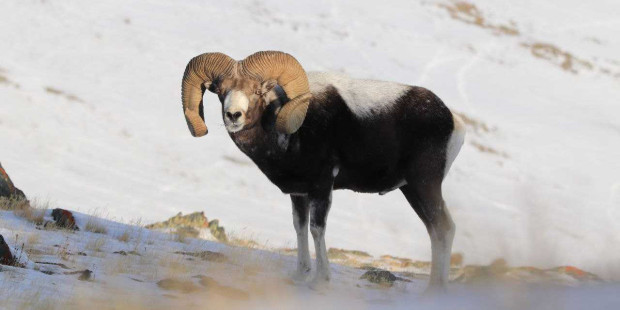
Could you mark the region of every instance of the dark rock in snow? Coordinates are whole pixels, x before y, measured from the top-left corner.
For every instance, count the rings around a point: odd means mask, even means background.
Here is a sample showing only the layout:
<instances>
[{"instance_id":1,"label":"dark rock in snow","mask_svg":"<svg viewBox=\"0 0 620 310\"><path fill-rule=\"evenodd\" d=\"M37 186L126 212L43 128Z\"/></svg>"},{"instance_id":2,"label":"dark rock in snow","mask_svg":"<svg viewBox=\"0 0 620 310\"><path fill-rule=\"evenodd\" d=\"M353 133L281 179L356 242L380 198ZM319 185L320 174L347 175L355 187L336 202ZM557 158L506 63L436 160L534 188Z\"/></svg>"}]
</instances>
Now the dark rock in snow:
<instances>
[{"instance_id":1,"label":"dark rock in snow","mask_svg":"<svg viewBox=\"0 0 620 310\"><path fill-rule=\"evenodd\" d=\"M91 271L87 269L81 272L79 278L78 276L78 280L85 281L86 281L90 280L92 275L92 271Z\"/></svg>"},{"instance_id":2,"label":"dark rock in snow","mask_svg":"<svg viewBox=\"0 0 620 310\"><path fill-rule=\"evenodd\" d=\"M15 260L12 254L8 245L5 241L2 235L0 235L0 265L13 265L15 264Z\"/></svg>"},{"instance_id":3,"label":"dark rock in snow","mask_svg":"<svg viewBox=\"0 0 620 310\"><path fill-rule=\"evenodd\" d=\"M57 227L62 228L75 230L79 230L78 226L76 224L75 219L73 215L70 211L58 208L57 208L52 211L52 216L57 226Z\"/></svg>"},{"instance_id":4,"label":"dark rock in snow","mask_svg":"<svg viewBox=\"0 0 620 310\"><path fill-rule=\"evenodd\" d=\"M359 279L364 279L370 282L387 286L392 286L395 281L400 281L409 282L411 281L396 276L387 270L376 269L370 270L364 273Z\"/></svg>"},{"instance_id":5,"label":"dark rock in snow","mask_svg":"<svg viewBox=\"0 0 620 310\"><path fill-rule=\"evenodd\" d=\"M24 200L27 198L24 194L20 189L16 188L8 175L0 163L0 197L11 199L17 199Z\"/></svg>"}]
</instances>

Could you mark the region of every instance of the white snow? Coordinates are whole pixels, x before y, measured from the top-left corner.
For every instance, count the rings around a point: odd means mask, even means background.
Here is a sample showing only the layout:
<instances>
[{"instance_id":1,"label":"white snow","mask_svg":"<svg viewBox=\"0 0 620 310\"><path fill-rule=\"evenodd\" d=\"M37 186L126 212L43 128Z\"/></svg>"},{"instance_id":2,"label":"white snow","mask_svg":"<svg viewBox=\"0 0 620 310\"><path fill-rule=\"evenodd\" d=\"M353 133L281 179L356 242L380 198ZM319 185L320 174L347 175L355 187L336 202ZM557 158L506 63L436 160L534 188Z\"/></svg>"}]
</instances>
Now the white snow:
<instances>
[{"instance_id":1,"label":"white snow","mask_svg":"<svg viewBox=\"0 0 620 310\"><path fill-rule=\"evenodd\" d=\"M620 73L619 1L473 1L488 22L494 24L515 24L520 34L512 37L454 19L439 4L452 2L395 0L385 4L374 1L297 1L284 4L274 0L256 1L64 1L4 0L0 5L0 75L6 80L0 83L0 160L14 181L29 197L48 199L59 206L88 213L95 208L122 222L140 219L143 224L162 220L180 212L204 211L209 218L219 218L227 229L274 246L296 246L289 198L281 194L231 142L222 123L220 103L213 94L205 94L205 112L209 135L198 140L190 135L181 111L180 82L187 61L202 52L221 51L239 60L258 50L283 50L295 56L308 71L338 71L358 78L387 80L430 88L451 108L487 125L488 131L468 127L467 139L444 184L444 195L457 227L453 251L464 253L465 263L487 263L501 256L513 265L575 265L610 279L620 276L620 142L620 79L612 75ZM388 254L430 260L430 242L423 225L397 190L384 196L335 192L326 235L326 246L364 250L376 255ZM555 63L535 56L525 44L547 42L595 65L595 70L583 69L571 74Z\"/></svg>"}]
</instances>

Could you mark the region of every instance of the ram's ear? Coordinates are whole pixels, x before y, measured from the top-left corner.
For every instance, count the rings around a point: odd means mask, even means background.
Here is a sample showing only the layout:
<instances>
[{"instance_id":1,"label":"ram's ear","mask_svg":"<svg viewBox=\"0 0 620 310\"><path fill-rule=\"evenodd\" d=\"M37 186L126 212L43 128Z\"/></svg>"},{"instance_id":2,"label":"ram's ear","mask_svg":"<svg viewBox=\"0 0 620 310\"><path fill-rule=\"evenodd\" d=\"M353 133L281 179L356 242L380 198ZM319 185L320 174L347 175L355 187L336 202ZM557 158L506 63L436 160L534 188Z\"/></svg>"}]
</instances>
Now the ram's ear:
<instances>
[{"instance_id":1,"label":"ram's ear","mask_svg":"<svg viewBox=\"0 0 620 310\"><path fill-rule=\"evenodd\" d=\"M265 95L269 93L277 84L277 81L272 79L268 80L267 80L261 83L261 91L260 89L261 95Z\"/></svg>"}]
</instances>

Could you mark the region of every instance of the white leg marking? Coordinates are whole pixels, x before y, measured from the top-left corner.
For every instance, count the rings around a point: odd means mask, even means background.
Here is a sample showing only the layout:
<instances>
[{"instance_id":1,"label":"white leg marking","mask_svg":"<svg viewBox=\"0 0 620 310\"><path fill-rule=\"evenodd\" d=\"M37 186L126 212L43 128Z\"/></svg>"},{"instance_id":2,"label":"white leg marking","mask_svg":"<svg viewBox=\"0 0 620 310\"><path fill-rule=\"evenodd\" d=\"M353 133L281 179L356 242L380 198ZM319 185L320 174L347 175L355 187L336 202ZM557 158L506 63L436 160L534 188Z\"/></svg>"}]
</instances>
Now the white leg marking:
<instances>
[{"instance_id":1,"label":"white leg marking","mask_svg":"<svg viewBox=\"0 0 620 310\"><path fill-rule=\"evenodd\" d=\"M297 271L295 277L299 280L305 280L311 269L311 265L309 249L308 234L308 221L302 225L299 220L299 215L293 210L294 224L297 236Z\"/></svg>"},{"instance_id":2,"label":"white leg marking","mask_svg":"<svg viewBox=\"0 0 620 310\"><path fill-rule=\"evenodd\" d=\"M429 288L433 289L438 288L446 288L449 279L450 259L452 244L455 232L455 227L448 210L445 208L446 215L449 225L449 229L442 232L438 232L436 227L432 227L429 231L431 240L432 254L431 278L429 284ZM443 237L439 234L443 234Z\"/></svg>"},{"instance_id":3,"label":"white leg marking","mask_svg":"<svg viewBox=\"0 0 620 310\"><path fill-rule=\"evenodd\" d=\"M325 235L325 228L321 227L311 226L310 228L314 241L316 256L316 265L315 282L320 281L324 281L329 280L331 275L328 261L324 235Z\"/></svg>"}]
</instances>

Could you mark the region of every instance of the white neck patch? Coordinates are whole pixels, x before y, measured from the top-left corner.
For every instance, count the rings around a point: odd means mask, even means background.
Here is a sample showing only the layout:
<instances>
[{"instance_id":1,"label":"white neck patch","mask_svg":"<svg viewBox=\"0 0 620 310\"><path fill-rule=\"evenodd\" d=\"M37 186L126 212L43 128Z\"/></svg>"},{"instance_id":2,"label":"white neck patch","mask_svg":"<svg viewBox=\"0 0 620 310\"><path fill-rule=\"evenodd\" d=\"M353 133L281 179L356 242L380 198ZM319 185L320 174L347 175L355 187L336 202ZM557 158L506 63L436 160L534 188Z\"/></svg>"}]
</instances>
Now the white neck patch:
<instances>
[{"instance_id":1,"label":"white neck patch","mask_svg":"<svg viewBox=\"0 0 620 310\"><path fill-rule=\"evenodd\" d=\"M236 90L232 90L234 91L229 92L227 96L224 101L224 111L235 112L239 111L240 112L246 113L248 109L249 105L249 99L244 92Z\"/></svg>"}]
</instances>

